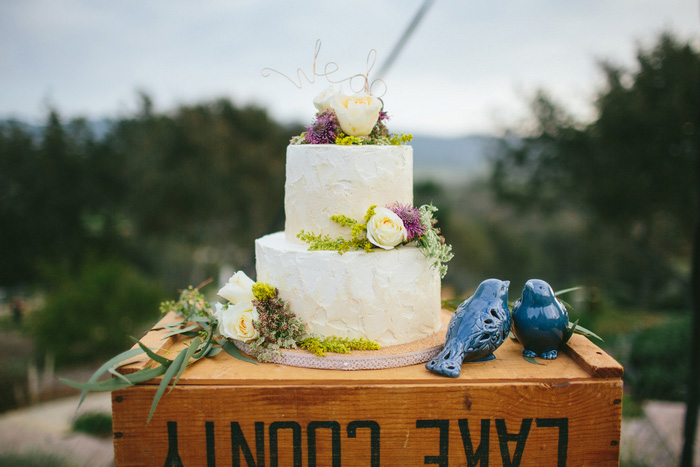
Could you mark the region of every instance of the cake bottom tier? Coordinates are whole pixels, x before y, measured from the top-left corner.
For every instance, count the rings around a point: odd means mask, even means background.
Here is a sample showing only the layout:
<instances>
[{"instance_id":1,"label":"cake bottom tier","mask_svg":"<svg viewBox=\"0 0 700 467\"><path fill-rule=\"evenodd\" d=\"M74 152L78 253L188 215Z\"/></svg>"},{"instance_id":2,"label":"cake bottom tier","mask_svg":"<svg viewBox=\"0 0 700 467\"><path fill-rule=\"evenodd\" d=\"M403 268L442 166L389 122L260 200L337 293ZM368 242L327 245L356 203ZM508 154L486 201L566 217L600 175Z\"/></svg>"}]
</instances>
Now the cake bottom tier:
<instances>
[{"instance_id":1,"label":"cake bottom tier","mask_svg":"<svg viewBox=\"0 0 700 467\"><path fill-rule=\"evenodd\" d=\"M438 272L416 247L408 246L386 251L382 250L369 253L358 251L347 252L341 255L334 251L308 251L306 246L287 242L282 231L261 238L255 241L257 281L267 283L279 289L281 298L288 301L291 309L304 323L309 334L355 338L365 337L384 346L407 343L431 335L440 329L440 280Z\"/></svg>"}]
</instances>

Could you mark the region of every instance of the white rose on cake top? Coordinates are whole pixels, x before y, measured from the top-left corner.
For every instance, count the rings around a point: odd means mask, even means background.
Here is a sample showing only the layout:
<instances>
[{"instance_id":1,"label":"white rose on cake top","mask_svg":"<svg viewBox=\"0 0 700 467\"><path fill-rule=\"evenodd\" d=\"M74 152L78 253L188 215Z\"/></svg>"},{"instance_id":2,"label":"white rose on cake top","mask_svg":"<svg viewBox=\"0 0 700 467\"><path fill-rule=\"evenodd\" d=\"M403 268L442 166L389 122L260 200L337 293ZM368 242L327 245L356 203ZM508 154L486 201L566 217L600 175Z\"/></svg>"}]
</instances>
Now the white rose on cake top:
<instances>
[{"instance_id":1,"label":"white rose on cake top","mask_svg":"<svg viewBox=\"0 0 700 467\"><path fill-rule=\"evenodd\" d=\"M255 282L251 279L242 271L239 271L234 274L222 288L218 291L218 295L224 298L234 304L245 301L251 302L255 298L252 289Z\"/></svg>"},{"instance_id":2,"label":"white rose on cake top","mask_svg":"<svg viewBox=\"0 0 700 467\"><path fill-rule=\"evenodd\" d=\"M373 244L379 247L387 250L392 249L401 243L406 242L408 238L406 229L400 217L395 213L389 209L381 207L377 207L374 214L367 223L367 239Z\"/></svg>"},{"instance_id":3,"label":"white rose on cake top","mask_svg":"<svg viewBox=\"0 0 700 467\"><path fill-rule=\"evenodd\" d=\"M379 114L382 108L382 100L368 94L358 94L350 96L340 93L334 95L330 102L330 106L335 113L342 131L346 134L352 136L366 136L371 133L379 118Z\"/></svg>"},{"instance_id":4,"label":"white rose on cake top","mask_svg":"<svg viewBox=\"0 0 700 467\"><path fill-rule=\"evenodd\" d=\"M316 96L313 101L313 103L317 110L322 113L332 109L330 103L338 93L332 86L327 88Z\"/></svg>"},{"instance_id":5,"label":"white rose on cake top","mask_svg":"<svg viewBox=\"0 0 700 467\"><path fill-rule=\"evenodd\" d=\"M219 303L214 304L216 309L215 314L219 324L218 328L219 334L227 338L248 342L258 338L259 334L253 323L259 318L258 313L250 301L243 301L233 305L223 305Z\"/></svg>"}]
</instances>

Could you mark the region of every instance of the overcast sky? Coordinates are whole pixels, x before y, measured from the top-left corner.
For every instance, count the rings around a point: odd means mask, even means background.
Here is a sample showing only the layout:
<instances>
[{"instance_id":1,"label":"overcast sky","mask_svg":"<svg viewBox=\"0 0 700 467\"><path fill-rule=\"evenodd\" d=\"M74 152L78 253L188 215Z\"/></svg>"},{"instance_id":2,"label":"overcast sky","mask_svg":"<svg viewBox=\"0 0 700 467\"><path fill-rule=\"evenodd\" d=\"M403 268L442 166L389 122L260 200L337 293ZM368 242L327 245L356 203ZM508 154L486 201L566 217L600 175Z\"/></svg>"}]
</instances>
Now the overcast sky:
<instances>
[{"instance_id":1,"label":"overcast sky","mask_svg":"<svg viewBox=\"0 0 700 467\"><path fill-rule=\"evenodd\" d=\"M171 1L0 0L0 116L41 122L50 106L66 117L84 116L92 118L127 116L137 108L139 90L150 94L158 111L224 96L238 104L264 105L278 121L310 123L314 113L312 98L329 85L321 78L299 90L279 75L263 78L260 71L266 66L294 76L298 67L310 74L316 40L323 40L316 69L332 61L339 65L338 77L365 72L368 52L376 49L378 70L419 8L423 0L357 0L353 2L316 1L212 0ZM548 0L492 1L436 0L385 78L388 88L384 100L392 131L427 135L458 136L471 133L492 132L524 115L526 97L542 87L582 118L591 112L587 105L601 80L596 63L602 59L632 67L637 44L650 45L662 31L673 31L680 39L698 41L700 29L698 0Z\"/></svg>"}]
</instances>

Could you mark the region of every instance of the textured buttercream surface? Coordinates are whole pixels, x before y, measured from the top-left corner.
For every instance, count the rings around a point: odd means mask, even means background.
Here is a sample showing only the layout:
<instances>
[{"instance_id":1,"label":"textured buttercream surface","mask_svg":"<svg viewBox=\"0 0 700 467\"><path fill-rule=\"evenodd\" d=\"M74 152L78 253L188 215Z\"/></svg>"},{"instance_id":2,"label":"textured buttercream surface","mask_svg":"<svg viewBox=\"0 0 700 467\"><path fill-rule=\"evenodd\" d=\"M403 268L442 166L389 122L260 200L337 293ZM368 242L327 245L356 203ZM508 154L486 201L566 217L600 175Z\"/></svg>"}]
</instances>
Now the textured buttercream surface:
<instances>
[{"instance_id":1,"label":"textured buttercream surface","mask_svg":"<svg viewBox=\"0 0 700 467\"><path fill-rule=\"evenodd\" d=\"M333 239L340 237L349 238L350 230L331 221L330 216L342 214L361 221L371 205L384 206L395 202L413 204L413 155L411 146L391 146L291 145L287 147L285 197L285 232L287 240L294 243L301 243L295 236L302 230L319 234L328 234Z\"/></svg>"},{"instance_id":2,"label":"textured buttercream surface","mask_svg":"<svg viewBox=\"0 0 700 467\"><path fill-rule=\"evenodd\" d=\"M307 332L323 336L357 338L364 337L384 345L402 344L429 336L440 329L440 281L438 272L416 247L406 246L387 251L359 252L350 251L341 255L334 251L308 251L306 246L288 242L282 231L256 240L256 257L257 281L269 283L279 289L281 298L289 302L291 310L306 324Z\"/></svg>"}]
</instances>

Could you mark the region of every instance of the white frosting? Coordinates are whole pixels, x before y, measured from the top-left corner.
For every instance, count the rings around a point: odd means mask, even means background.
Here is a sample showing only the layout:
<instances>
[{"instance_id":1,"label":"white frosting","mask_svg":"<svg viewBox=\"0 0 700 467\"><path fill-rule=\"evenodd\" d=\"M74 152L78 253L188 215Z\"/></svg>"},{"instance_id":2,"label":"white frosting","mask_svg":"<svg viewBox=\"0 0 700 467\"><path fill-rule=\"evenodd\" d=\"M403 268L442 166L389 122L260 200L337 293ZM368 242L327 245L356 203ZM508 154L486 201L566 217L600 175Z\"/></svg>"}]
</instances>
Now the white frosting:
<instances>
[{"instance_id":1,"label":"white frosting","mask_svg":"<svg viewBox=\"0 0 700 467\"><path fill-rule=\"evenodd\" d=\"M362 221L370 205L384 206L396 202L404 204L413 204L413 155L411 146L380 146L376 145L356 146L326 145L290 145L287 149L285 196L285 232L287 240L294 243L302 243L295 236L302 230L316 234L327 234L334 239L338 237L350 238L350 229L330 221L330 216L341 214Z\"/></svg>"},{"instance_id":2,"label":"white frosting","mask_svg":"<svg viewBox=\"0 0 700 467\"><path fill-rule=\"evenodd\" d=\"M364 337L384 345L394 345L410 342L430 335L440 330L440 280L438 272L416 247L411 246L373 252L353 251L341 255L334 251L308 251L307 246L288 242L281 231L255 240L257 281L271 284L279 289L281 298L288 301L291 309L304 323L308 332L322 336L333 336L352 338Z\"/></svg>"}]
</instances>

